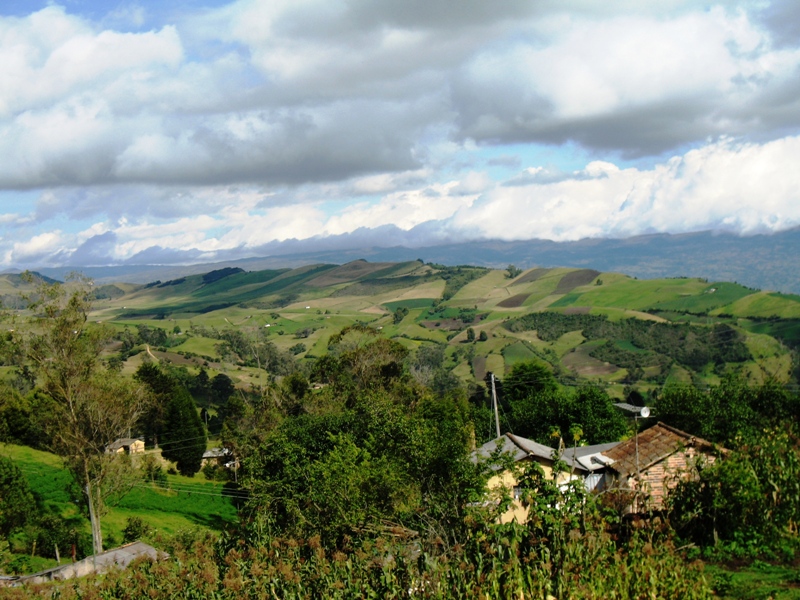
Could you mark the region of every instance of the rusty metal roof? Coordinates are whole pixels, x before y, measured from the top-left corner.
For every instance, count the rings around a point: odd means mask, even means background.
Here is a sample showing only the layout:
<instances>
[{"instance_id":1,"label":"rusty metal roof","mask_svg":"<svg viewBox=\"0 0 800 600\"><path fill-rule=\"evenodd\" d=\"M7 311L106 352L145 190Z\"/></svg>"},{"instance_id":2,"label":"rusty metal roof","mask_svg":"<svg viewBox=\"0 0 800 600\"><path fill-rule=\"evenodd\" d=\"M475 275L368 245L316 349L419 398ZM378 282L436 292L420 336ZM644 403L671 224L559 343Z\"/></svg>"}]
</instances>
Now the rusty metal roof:
<instances>
[{"instance_id":1,"label":"rusty metal roof","mask_svg":"<svg viewBox=\"0 0 800 600\"><path fill-rule=\"evenodd\" d=\"M629 476L635 474L637 470L636 449L638 442L638 465L639 471L645 469L681 449L689 446L702 447L710 450L714 447L710 442L659 422L655 425L639 433L637 443L637 435L602 453L602 454L614 461L611 465L612 469L622 475Z\"/></svg>"}]
</instances>

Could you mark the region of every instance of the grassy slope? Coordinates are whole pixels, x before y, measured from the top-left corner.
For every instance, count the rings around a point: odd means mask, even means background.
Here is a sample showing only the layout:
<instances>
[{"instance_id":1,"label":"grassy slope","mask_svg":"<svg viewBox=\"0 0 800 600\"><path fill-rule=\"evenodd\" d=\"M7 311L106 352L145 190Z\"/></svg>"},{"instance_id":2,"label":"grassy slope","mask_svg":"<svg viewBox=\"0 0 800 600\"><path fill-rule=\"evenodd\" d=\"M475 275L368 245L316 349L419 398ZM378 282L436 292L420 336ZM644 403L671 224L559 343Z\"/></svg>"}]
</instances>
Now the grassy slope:
<instances>
[{"instance_id":1,"label":"grassy slope","mask_svg":"<svg viewBox=\"0 0 800 600\"><path fill-rule=\"evenodd\" d=\"M163 492L145 484L138 484L112 508L102 519L105 535L118 542L122 539L122 533L127 517L139 516L160 533L171 534L180 530L198 527L221 530L225 524L236 522L236 511L230 498L223 497L223 485L218 482L208 482L201 474L193 478L168 475L168 485L175 491ZM78 510L70 495L69 488L73 485L71 475L63 466L60 458L52 454L17 445L3 444L0 448L0 454L12 458L26 476L32 489L43 501L65 516L78 515ZM88 531L88 518L85 522Z\"/></svg>"},{"instance_id":2,"label":"grassy slope","mask_svg":"<svg viewBox=\"0 0 800 600\"><path fill-rule=\"evenodd\" d=\"M535 345L540 352L552 348L578 375L613 382L625 372L593 360L578 331L552 343L541 342L535 335L511 334L502 327L503 320L533 311L550 310L604 314L611 320L630 318L691 320L703 326L722 317L748 333L747 344L756 359L746 368L758 380L765 371L786 375L790 368L788 350L759 337L780 332L792 339L800 339L800 297L757 292L732 283L687 279L638 280L616 273L593 274L583 269L531 269L511 281L504 270L491 270L463 287L446 303L434 321L458 316L458 308L474 308L486 318L470 324L477 334L484 330L491 341L475 343L475 354L501 374L529 351L503 348L519 339ZM298 356L321 356L332 333L356 322L369 323L413 349L423 342L449 343L452 347L465 341L465 334L424 325L426 309L440 299L446 284L431 267L415 261L395 264L355 261L346 265L314 265L292 270L235 274L204 286L201 276L192 276L177 285L140 289L120 298L102 301L103 318L135 308L148 310L167 305L173 308L205 310L208 306L235 303L222 309L192 314L169 314L170 319L130 319L119 321L132 325L142 323L171 330L177 323L185 332L191 324L220 328L236 327L251 333L269 323L269 339L284 350L302 342L308 350ZM189 338L174 350L215 357L214 340ZM296 300L282 308L259 308L259 304L287 294L296 294ZM393 323L392 312L403 305L410 313L398 324ZM759 322L752 319L774 315L798 321ZM464 362L456 372L470 379L474 367ZM674 367L669 379L687 379L688 373ZM307 339L295 337L303 329L313 330ZM710 381L716 376L709 372L703 377Z\"/></svg>"}]
</instances>

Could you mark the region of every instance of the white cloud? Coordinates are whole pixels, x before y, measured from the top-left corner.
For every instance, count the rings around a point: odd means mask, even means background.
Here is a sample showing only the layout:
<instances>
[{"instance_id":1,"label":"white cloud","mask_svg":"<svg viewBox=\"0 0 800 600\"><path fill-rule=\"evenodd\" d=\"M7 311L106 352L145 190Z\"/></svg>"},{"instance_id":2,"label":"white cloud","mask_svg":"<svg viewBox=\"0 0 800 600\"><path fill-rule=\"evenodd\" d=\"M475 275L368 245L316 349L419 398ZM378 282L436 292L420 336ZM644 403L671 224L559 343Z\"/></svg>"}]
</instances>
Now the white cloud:
<instances>
[{"instance_id":1,"label":"white cloud","mask_svg":"<svg viewBox=\"0 0 800 600\"><path fill-rule=\"evenodd\" d=\"M88 86L103 86L122 79L132 81L154 75L160 68L172 72L183 61L183 51L175 26L165 26L161 30L141 33L120 33L108 30L96 31L84 20L66 13L62 7L52 6L24 18L0 18L0 104L0 116L9 117L19 112L57 102L74 93L83 94Z\"/></svg>"},{"instance_id":2,"label":"white cloud","mask_svg":"<svg viewBox=\"0 0 800 600\"><path fill-rule=\"evenodd\" d=\"M9 263L10 262L26 262L42 258L61 249L64 241L60 231L55 230L36 235L26 242L18 242L14 243Z\"/></svg>"},{"instance_id":3,"label":"white cloud","mask_svg":"<svg viewBox=\"0 0 800 600\"><path fill-rule=\"evenodd\" d=\"M800 173L793 167L800 158L800 137L791 137L763 144L743 143L724 140L687 153L649 170L621 169L610 163L592 162L584 170L550 183L533 183L508 187L496 186L471 207L462 209L452 218L452 225L478 236L508 240L542 238L564 241L592 237L623 237L653 232L684 232L708 229L724 229L746 234L776 231L800 225Z\"/></svg>"},{"instance_id":4,"label":"white cloud","mask_svg":"<svg viewBox=\"0 0 800 600\"><path fill-rule=\"evenodd\" d=\"M402 2L295 0L242 0L157 23L164 12L134 4L110 13L100 22L54 5L24 17L0 18L0 190L28 190L27 205L4 206L2 252L15 257L51 255L75 248L95 258L113 246L115 258L126 258L152 247L209 252L261 246L269 241L351 233L360 228L396 227L410 235L568 238L721 227L741 232L770 231L799 224L795 169L800 121L800 35L800 12L786 4L776 13L751 0L713 5L692 0L638 1L543 0L461 1L457 12L448 0L406 0ZM630 157L659 162L655 167L631 167ZM501 182L511 164L525 167L517 176ZM123 32L123 28L153 26L151 31ZM573 173L578 155L587 166ZM669 160L656 158L677 152L682 156Z\"/></svg>"}]
</instances>

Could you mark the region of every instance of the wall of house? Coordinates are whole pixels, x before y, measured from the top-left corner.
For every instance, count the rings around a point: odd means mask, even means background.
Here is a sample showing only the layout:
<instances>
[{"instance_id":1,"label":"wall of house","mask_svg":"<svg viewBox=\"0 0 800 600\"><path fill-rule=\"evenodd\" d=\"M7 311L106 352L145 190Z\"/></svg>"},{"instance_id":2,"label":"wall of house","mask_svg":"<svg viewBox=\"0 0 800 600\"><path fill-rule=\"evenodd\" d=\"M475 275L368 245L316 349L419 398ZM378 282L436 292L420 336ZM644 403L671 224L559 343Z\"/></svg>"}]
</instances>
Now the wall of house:
<instances>
[{"instance_id":1,"label":"wall of house","mask_svg":"<svg viewBox=\"0 0 800 600\"><path fill-rule=\"evenodd\" d=\"M487 484L489 492L490 500L494 501L499 500L503 493L507 491L513 494L518 482L515 473L511 470L506 470L490 478ZM528 513L528 508L524 507L520 501L515 497L510 508L500 517L500 523L508 523L515 520L519 523L523 523L527 521ZM542 468L546 478L552 479L553 474L552 469L552 461L532 457L516 463L520 467L524 467L524 462L528 460L536 460ZM558 480L559 484L569 481L573 476L568 473L559 473Z\"/></svg>"},{"instance_id":2,"label":"wall of house","mask_svg":"<svg viewBox=\"0 0 800 600\"><path fill-rule=\"evenodd\" d=\"M658 462L642 470L641 474L642 488L645 494L647 504L639 509L653 509L658 510L664 507L664 502L669 491L675 487L680 480L694 477L696 473L696 466L699 460L704 460L712 464L716 457L711 453L699 451L694 447L690 446L672 454ZM637 486L635 477L630 477L627 482L629 488L635 490Z\"/></svg>"}]
</instances>

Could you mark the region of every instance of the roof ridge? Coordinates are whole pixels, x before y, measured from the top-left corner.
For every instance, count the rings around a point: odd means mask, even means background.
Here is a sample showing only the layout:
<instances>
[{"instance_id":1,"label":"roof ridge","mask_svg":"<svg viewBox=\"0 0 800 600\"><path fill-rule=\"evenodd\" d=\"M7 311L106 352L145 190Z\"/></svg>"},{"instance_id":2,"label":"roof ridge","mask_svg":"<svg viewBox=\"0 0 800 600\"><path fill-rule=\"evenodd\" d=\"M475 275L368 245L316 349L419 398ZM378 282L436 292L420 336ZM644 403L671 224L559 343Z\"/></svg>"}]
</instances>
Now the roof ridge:
<instances>
[{"instance_id":1,"label":"roof ridge","mask_svg":"<svg viewBox=\"0 0 800 600\"><path fill-rule=\"evenodd\" d=\"M689 441L713 447L714 444L700 437L689 433L659 421L656 425L662 427L678 435L688 439Z\"/></svg>"}]
</instances>

